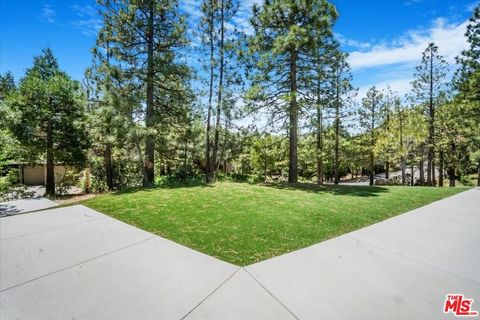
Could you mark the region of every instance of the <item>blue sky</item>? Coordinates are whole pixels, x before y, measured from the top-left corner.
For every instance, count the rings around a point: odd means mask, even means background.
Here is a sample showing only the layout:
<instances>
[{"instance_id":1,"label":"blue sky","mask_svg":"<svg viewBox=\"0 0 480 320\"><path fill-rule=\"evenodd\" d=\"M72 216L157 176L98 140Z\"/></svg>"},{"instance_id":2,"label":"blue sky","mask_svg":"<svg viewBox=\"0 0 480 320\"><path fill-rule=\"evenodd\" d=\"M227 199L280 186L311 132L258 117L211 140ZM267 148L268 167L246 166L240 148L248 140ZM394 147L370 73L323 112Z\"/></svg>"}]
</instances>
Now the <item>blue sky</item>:
<instances>
[{"instance_id":1,"label":"blue sky","mask_svg":"<svg viewBox=\"0 0 480 320\"><path fill-rule=\"evenodd\" d=\"M467 45L463 35L467 21L477 1L465 0L339 0L332 2L337 6L340 16L335 27L335 32L345 51L349 52L354 79L354 85L360 89L359 96L363 95L367 88L372 85L383 87L388 83L402 95L409 91L415 65L419 62L421 52L430 41L436 42L440 51L450 63L454 63L454 57ZM58 58L61 67L77 80L82 80L84 70L91 62L91 49L94 45L96 32L101 25L94 0L69 1L65 0L34 0L26 1L0 0L0 72L12 71L17 80L23 75L24 70L31 65L33 56L38 54L42 48L51 47ZM244 0L236 23L246 31L251 30L248 24L251 5L263 0ZM199 0L180 0L182 10L190 14L192 21L198 16Z\"/></svg>"}]
</instances>

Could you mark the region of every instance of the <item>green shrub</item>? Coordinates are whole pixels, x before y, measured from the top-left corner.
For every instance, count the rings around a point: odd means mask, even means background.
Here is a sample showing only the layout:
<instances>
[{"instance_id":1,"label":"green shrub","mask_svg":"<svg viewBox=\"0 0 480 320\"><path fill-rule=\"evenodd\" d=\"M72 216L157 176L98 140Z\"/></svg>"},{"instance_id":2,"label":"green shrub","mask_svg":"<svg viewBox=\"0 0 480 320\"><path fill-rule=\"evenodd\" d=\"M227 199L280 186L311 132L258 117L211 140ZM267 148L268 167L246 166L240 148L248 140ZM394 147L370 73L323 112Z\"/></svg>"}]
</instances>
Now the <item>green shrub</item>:
<instances>
[{"instance_id":1,"label":"green shrub","mask_svg":"<svg viewBox=\"0 0 480 320\"><path fill-rule=\"evenodd\" d=\"M22 198L26 198L34 196L34 192L28 190L27 186L22 184L18 183L18 179L19 175L18 169L11 169L7 171L6 175L0 178L0 197L1 201L8 201L17 199Z\"/></svg>"},{"instance_id":2,"label":"green shrub","mask_svg":"<svg viewBox=\"0 0 480 320\"><path fill-rule=\"evenodd\" d=\"M461 175L459 178L460 183L465 186L474 186L474 180L472 180L472 177L468 175Z\"/></svg>"}]
</instances>

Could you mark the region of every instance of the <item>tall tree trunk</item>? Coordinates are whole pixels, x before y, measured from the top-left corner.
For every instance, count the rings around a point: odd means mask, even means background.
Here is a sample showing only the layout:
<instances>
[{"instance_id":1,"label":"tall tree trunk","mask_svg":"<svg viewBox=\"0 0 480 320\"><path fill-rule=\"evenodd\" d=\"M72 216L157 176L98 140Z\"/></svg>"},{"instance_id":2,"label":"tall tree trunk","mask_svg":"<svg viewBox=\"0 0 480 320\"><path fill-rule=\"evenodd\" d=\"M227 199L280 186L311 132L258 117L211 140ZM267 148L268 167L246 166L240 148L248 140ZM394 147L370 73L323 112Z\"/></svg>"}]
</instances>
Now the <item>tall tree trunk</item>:
<instances>
[{"instance_id":1,"label":"tall tree trunk","mask_svg":"<svg viewBox=\"0 0 480 320\"><path fill-rule=\"evenodd\" d=\"M403 147L403 114L401 109L399 117L400 116L399 120L400 128L400 142L401 160L401 175L402 185L405 186L406 180L405 165L406 167L405 160L405 159ZM412 178L413 180L413 175Z\"/></svg>"},{"instance_id":2,"label":"tall tree trunk","mask_svg":"<svg viewBox=\"0 0 480 320\"><path fill-rule=\"evenodd\" d=\"M46 143L47 151L47 162L46 185L46 194L51 196L55 196L55 184L54 163L53 140L53 127L51 118L49 118L47 122L47 139Z\"/></svg>"},{"instance_id":3,"label":"tall tree trunk","mask_svg":"<svg viewBox=\"0 0 480 320\"><path fill-rule=\"evenodd\" d=\"M141 146L141 140L139 137L135 137L135 146L137 153L139 161L140 166L142 169L143 173L143 177L145 177L145 168L144 163L145 163L143 154Z\"/></svg>"},{"instance_id":4,"label":"tall tree trunk","mask_svg":"<svg viewBox=\"0 0 480 320\"><path fill-rule=\"evenodd\" d=\"M430 70L429 103L429 124L428 143L427 166L427 185L431 186L434 185L434 179L435 181L434 174L434 116L433 93L433 51L430 51Z\"/></svg>"},{"instance_id":5,"label":"tall tree trunk","mask_svg":"<svg viewBox=\"0 0 480 320\"><path fill-rule=\"evenodd\" d=\"M406 170L405 159L403 155L401 157L401 182L402 186L405 186L406 182Z\"/></svg>"},{"instance_id":6,"label":"tall tree trunk","mask_svg":"<svg viewBox=\"0 0 480 320\"><path fill-rule=\"evenodd\" d=\"M454 164L452 163L451 162L448 169L449 183L449 187L455 187L455 179L456 169ZM451 142L450 147L450 151L454 156L456 153L456 146L455 142Z\"/></svg>"},{"instance_id":7,"label":"tall tree trunk","mask_svg":"<svg viewBox=\"0 0 480 320\"><path fill-rule=\"evenodd\" d=\"M220 121L222 105L223 105L222 94L223 87L224 65L224 0L220 0L221 2L221 13L220 18L221 22L220 31L220 58L219 81L218 92L216 114L216 120L214 142L213 151L212 156L213 174L213 178L215 181L215 175L217 168L217 158L219 143Z\"/></svg>"},{"instance_id":8,"label":"tall tree trunk","mask_svg":"<svg viewBox=\"0 0 480 320\"><path fill-rule=\"evenodd\" d=\"M114 187L113 182L113 174L111 145L108 141L105 146L104 155L104 162L106 178L107 186L109 191L112 191ZM106 128L106 132L107 140L111 132L111 118L109 115L106 120L107 125ZM107 67L110 68L110 58L109 43L107 40L106 47L106 59ZM107 93L110 93L110 69L107 70L106 89Z\"/></svg>"},{"instance_id":9,"label":"tall tree trunk","mask_svg":"<svg viewBox=\"0 0 480 320\"><path fill-rule=\"evenodd\" d=\"M389 178L389 174L390 166L389 168L390 163L388 159L386 161L385 171L386 169L385 175L385 179L388 180Z\"/></svg>"},{"instance_id":10,"label":"tall tree trunk","mask_svg":"<svg viewBox=\"0 0 480 320\"><path fill-rule=\"evenodd\" d=\"M147 68L146 91L146 114L145 118L146 128L148 130L152 130L154 125L154 36L153 31L154 7L154 3L152 0L150 4L148 22L147 45ZM155 141L155 137L148 131L146 138L145 153L143 186L148 187L154 183L154 163Z\"/></svg>"},{"instance_id":11,"label":"tall tree trunk","mask_svg":"<svg viewBox=\"0 0 480 320\"><path fill-rule=\"evenodd\" d=\"M425 182L424 165L424 159L422 154L419 164L419 184L423 186L424 184L425 186Z\"/></svg>"},{"instance_id":12,"label":"tall tree trunk","mask_svg":"<svg viewBox=\"0 0 480 320\"><path fill-rule=\"evenodd\" d=\"M436 186L436 174L435 170L436 172L435 165L435 150L433 150L432 163L432 186Z\"/></svg>"},{"instance_id":13,"label":"tall tree trunk","mask_svg":"<svg viewBox=\"0 0 480 320\"><path fill-rule=\"evenodd\" d=\"M323 185L324 181L323 148L323 112L321 102L321 83L323 80L320 74L321 74L319 70L317 70L317 74L318 78L316 80L316 109L317 113L316 122L316 149L317 171L317 184ZM317 68L321 64L320 60L317 60Z\"/></svg>"},{"instance_id":14,"label":"tall tree trunk","mask_svg":"<svg viewBox=\"0 0 480 320\"><path fill-rule=\"evenodd\" d=\"M455 167L454 165L450 165L448 170L449 182L449 187L455 187Z\"/></svg>"},{"instance_id":15,"label":"tall tree trunk","mask_svg":"<svg viewBox=\"0 0 480 320\"><path fill-rule=\"evenodd\" d=\"M188 146L188 137L187 137L184 142L184 155L183 164L184 168L185 168L187 164L187 160Z\"/></svg>"},{"instance_id":16,"label":"tall tree trunk","mask_svg":"<svg viewBox=\"0 0 480 320\"><path fill-rule=\"evenodd\" d=\"M426 185L430 186L433 185L432 180L432 156L430 148L430 146L429 145L427 153L427 178ZM430 137L428 140L430 141ZM430 142L429 144L430 145Z\"/></svg>"},{"instance_id":17,"label":"tall tree trunk","mask_svg":"<svg viewBox=\"0 0 480 320\"><path fill-rule=\"evenodd\" d=\"M289 111L289 175L288 179L289 183L296 183L298 180L298 156L297 152L298 136L298 120L297 91L297 53L295 49L292 49L290 53L290 91L291 93Z\"/></svg>"},{"instance_id":18,"label":"tall tree trunk","mask_svg":"<svg viewBox=\"0 0 480 320\"><path fill-rule=\"evenodd\" d=\"M374 185L374 174L375 176L374 167L374 155L373 151L374 150L370 151L370 172L369 181L369 185Z\"/></svg>"},{"instance_id":19,"label":"tall tree trunk","mask_svg":"<svg viewBox=\"0 0 480 320\"><path fill-rule=\"evenodd\" d=\"M340 116L340 104L339 85L340 87L339 80L338 68L337 66L336 75L336 92L335 115L335 148L334 153L335 151L334 157L335 155L334 162L334 184L338 185L339 181L339 144Z\"/></svg>"},{"instance_id":20,"label":"tall tree trunk","mask_svg":"<svg viewBox=\"0 0 480 320\"><path fill-rule=\"evenodd\" d=\"M479 158L477 165L477 187L480 187L480 160Z\"/></svg>"},{"instance_id":21,"label":"tall tree trunk","mask_svg":"<svg viewBox=\"0 0 480 320\"><path fill-rule=\"evenodd\" d=\"M375 107L376 109L375 101L375 97L374 95L372 100L371 129L371 136L370 157L370 178L369 185L374 185L374 177L375 173L374 166L374 154L375 138L374 134L375 124Z\"/></svg>"},{"instance_id":22,"label":"tall tree trunk","mask_svg":"<svg viewBox=\"0 0 480 320\"><path fill-rule=\"evenodd\" d=\"M443 150L440 150L439 155L439 177L438 175L439 181L439 187L443 187L443 182L444 178L443 174L444 168L444 154Z\"/></svg>"},{"instance_id":23,"label":"tall tree trunk","mask_svg":"<svg viewBox=\"0 0 480 320\"><path fill-rule=\"evenodd\" d=\"M414 162L412 158L411 165L411 178L410 185L413 186L414 186Z\"/></svg>"},{"instance_id":24,"label":"tall tree trunk","mask_svg":"<svg viewBox=\"0 0 480 320\"><path fill-rule=\"evenodd\" d=\"M264 150L264 179L266 182L267 178L267 162L266 147Z\"/></svg>"},{"instance_id":25,"label":"tall tree trunk","mask_svg":"<svg viewBox=\"0 0 480 320\"><path fill-rule=\"evenodd\" d=\"M110 191L114 189L113 181L113 177L112 158L111 147L109 143L107 143L105 147L104 154L104 158L105 164L104 162L105 168L106 179L108 190Z\"/></svg>"},{"instance_id":26,"label":"tall tree trunk","mask_svg":"<svg viewBox=\"0 0 480 320\"><path fill-rule=\"evenodd\" d=\"M213 180L212 166L210 154L211 146L210 137L211 125L212 103L213 92L214 70L214 9L214 1L210 0L210 4L211 8L209 24L210 32L210 71L209 88L208 109L207 116L206 139L206 179L207 183L212 182Z\"/></svg>"},{"instance_id":27,"label":"tall tree trunk","mask_svg":"<svg viewBox=\"0 0 480 320\"><path fill-rule=\"evenodd\" d=\"M319 99L317 99L317 132L316 147L317 164L317 184L322 185L324 180L323 165L323 142L322 135L323 127L322 110L321 108Z\"/></svg>"},{"instance_id":28,"label":"tall tree trunk","mask_svg":"<svg viewBox=\"0 0 480 320\"><path fill-rule=\"evenodd\" d=\"M229 125L229 121L226 113L225 116L225 132L224 132L222 148L220 154L220 161L223 161L224 163L224 173L227 173L227 158L226 160L227 154L226 155L227 138Z\"/></svg>"},{"instance_id":29,"label":"tall tree trunk","mask_svg":"<svg viewBox=\"0 0 480 320\"><path fill-rule=\"evenodd\" d=\"M388 155L389 151L387 148L387 156L385 168L385 179L388 180L389 178L390 164L389 157ZM388 132L390 130L389 125L390 127L390 113L387 109L386 120L386 128Z\"/></svg>"}]
</instances>

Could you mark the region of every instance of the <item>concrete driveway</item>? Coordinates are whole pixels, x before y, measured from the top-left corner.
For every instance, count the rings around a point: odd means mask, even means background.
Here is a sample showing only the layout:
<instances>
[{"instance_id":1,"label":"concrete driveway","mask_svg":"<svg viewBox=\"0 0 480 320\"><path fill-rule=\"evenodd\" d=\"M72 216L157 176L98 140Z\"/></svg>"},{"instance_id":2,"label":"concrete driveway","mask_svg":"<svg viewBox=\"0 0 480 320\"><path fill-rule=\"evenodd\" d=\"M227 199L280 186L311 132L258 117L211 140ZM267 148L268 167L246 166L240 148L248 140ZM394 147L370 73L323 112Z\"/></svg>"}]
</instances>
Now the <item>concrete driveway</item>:
<instances>
[{"instance_id":1,"label":"concrete driveway","mask_svg":"<svg viewBox=\"0 0 480 320\"><path fill-rule=\"evenodd\" d=\"M59 205L55 202L42 197L36 197L34 198L24 199L0 203L0 217L12 215L34 211L41 210L57 206Z\"/></svg>"},{"instance_id":2,"label":"concrete driveway","mask_svg":"<svg viewBox=\"0 0 480 320\"><path fill-rule=\"evenodd\" d=\"M292 319L454 319L454 315L442 313L445 296L450 293L460 293L475 300L473 309L480 310L480 190L470 190L371 226L313 246L242 268L216 259L118 221L83 206L60 208L0 219L0 319Z\"/></svg>"}]
</instances>

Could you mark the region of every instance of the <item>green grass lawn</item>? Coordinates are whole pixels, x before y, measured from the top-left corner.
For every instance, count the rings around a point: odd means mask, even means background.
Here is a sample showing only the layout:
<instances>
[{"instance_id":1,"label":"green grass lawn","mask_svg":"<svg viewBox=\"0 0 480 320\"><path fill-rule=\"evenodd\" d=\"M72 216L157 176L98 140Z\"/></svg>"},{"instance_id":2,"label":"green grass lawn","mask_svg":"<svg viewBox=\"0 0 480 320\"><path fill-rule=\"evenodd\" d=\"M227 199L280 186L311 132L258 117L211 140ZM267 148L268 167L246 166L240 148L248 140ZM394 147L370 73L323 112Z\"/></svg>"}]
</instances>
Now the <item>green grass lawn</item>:
<instances>
[{"instance_id":1,"label":"green grass lawn","mask_svg":"<svg viewBox=\"0 0 480 320\"><path fill-rule=\"evenodd\" d=\"M285 185L272 185L268 186L237 183L216 183L218 184L171 188L155 188L103 195L81 202L87 206L133 225L207 254L238 265L246 265L314 244L369 225L451 195L467 189L465 188L391 187L345 186L331 186L297 185L293 187Z\"/></svg>"}]
</instances>

